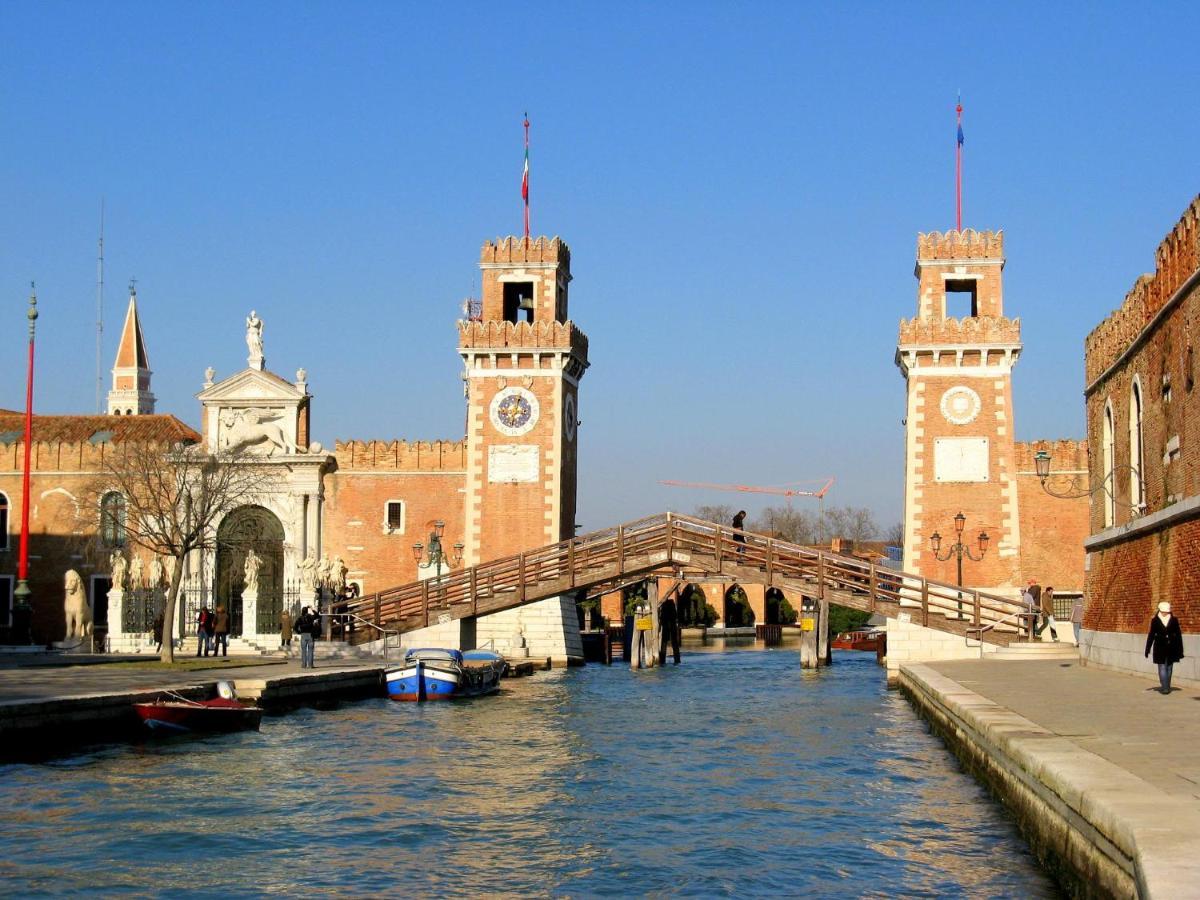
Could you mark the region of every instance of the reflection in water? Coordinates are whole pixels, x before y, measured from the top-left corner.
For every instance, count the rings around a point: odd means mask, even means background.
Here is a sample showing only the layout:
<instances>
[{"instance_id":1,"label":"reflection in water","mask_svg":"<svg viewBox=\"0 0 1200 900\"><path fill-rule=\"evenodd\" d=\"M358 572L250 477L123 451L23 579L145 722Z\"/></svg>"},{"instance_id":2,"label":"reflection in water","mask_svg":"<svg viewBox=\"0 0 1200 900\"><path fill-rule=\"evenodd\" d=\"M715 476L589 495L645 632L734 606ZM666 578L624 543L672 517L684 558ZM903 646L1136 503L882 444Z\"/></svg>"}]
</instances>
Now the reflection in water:
<instances>
[{"instance_id":1,"label":"reflection in water","mask_svg":"<svg viewBox=\"0 0 1200 900\"><path fill-rule=\"evenodd\" d=\"M409 890L425 895L728 894L1054 896L1054 889L1034 864L1010 821L925 729L900 696L887 691L871 656L841 653L833 670L801 672L794 650L688 653L683 666L640 673L598 666L504 682L500 696L453 704L403 704L379 700L267 719L261 733L104 749L51 764L2 766L0 792L7 813L0 822L0 874L7 893L126 890L151 895L182 888L202 892L331 892L372 896Z\"/></svg>"}]
</instances>

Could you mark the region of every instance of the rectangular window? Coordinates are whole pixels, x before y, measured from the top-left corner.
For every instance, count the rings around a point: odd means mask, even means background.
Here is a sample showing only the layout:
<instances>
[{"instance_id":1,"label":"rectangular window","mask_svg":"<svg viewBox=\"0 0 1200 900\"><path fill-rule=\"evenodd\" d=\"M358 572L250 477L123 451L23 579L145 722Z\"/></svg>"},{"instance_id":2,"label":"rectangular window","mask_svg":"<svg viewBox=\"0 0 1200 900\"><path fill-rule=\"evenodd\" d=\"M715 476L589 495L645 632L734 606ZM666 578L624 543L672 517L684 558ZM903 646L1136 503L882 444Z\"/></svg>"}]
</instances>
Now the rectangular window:
<instances>
[{"instance_id":1,"label":"rectangular window","mask_svg":"<svg viewBox=\"0 0 1200 900\"><path fill-rule=\"evenodd\" d=\"M15 587L13 575L0 575L0 627L11 627L12 621L13 596Z\"/></svg>"},{"instance_id":2,"label":"rectangular window","mask_svg":"<svg viewBox=\"0 0 1200 900\"><path fill-rule=\"evenodd\" d=\"M386 533L403 533L405 526L405 503L400 500L388 500L385 505L384 529Z\"/></svg>"},{"instance_id":3,"label":"rectangular window","mask_svg":"<svg viewBox=\"0 0 1200 900\"><path fill-rule=\"evenodd\" d=\"M533 282L504 282L503 287L503 309L504 319L509 322L514 323L521 321L534 322Z\"/></svg>"},{"instance_id":4,"label":"rectangular window","mask_svg":"<svg viewBox=\"0 0 1200 900\"><path fill-rule=\"evenodd\" d=\"M945 283L945 291L946 297L945 314L947 318L955 318L978 317L977 282L973 279L948 279Z\"/></svg>"}]
</instances>

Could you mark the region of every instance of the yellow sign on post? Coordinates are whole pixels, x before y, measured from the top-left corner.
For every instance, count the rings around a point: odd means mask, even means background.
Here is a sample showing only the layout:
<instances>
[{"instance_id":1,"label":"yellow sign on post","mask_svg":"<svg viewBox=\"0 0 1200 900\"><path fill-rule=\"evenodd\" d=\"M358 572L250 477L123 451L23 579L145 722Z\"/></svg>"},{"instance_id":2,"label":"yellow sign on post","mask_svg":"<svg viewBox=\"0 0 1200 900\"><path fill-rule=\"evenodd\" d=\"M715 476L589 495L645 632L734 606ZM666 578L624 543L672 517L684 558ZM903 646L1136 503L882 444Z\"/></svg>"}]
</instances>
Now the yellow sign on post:
<instances>
[{"instance_id":1,"label":"yellow sign on post","mask_svg":"<svg viewBox=\"0 0 1200 900\"><path fill-rule=\"evenodd\" d=\"M815 618L803 618L801 621L801 627L802 631L809 632L815 630Z\"/></svg>"},{"instance_id":2,"label":"yellow sign on post","mask_svg":"<svg viewBox=\"0 0 1200 900\"><path fill-rule=\"evenodd\" d=\"M635 629L638 631L652 631L653 621L651 617L640 617L635 619Z\"/></svg>"}]
</instances>

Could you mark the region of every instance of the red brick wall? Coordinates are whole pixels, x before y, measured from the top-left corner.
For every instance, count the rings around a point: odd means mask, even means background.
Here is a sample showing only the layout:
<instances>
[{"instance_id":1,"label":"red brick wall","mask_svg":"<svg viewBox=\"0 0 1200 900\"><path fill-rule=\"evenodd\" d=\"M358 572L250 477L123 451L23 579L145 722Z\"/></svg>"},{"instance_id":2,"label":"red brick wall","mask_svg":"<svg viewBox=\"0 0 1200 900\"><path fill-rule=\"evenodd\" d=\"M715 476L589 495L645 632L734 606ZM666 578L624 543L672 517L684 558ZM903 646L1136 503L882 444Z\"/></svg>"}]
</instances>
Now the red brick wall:
<instances>
[{"instance_id":1,"label":"red brick wall","mask_svg":"<svg viewBox=\"0 0 1200 900\"><path fill-rule=\"evenodd\" d=\"M1085 441L1059 440L1018 443L1014 447L1021 529L1020 575L1023 582L1034 576L1043 586L1052 586L1059 592L1081 591L1084 587L1084 543L1089 533L1089 502L1087 496L1071 499L1053 497L1043 489L1036 475L1033 456L1039 449L1051 453L1051 472L1087 472L1088 447ZM1057 477L1050 485L1062 493L1057 483L1066 479Z\"/></svg>"},{"instance_id":2,"label":"red brick wall","mask_svg":"<svg viewBox=\"0 0 1200 900\"><path fill-rule=\"evenodd\" d=\"M1200 197L1196 198L1157 249L1155 274L1140 277L1119 308L1091 332L1086 341L1088 438L1094 450L1090 458L1091 485L1115 486L1114 525L1124 525L1200 496L1200 390L1193 348L1197 341L1200 315ZM1141 631L1159 600L1170 600L1186 631L1197 629L1196 591L1200 586L1200 523L1193 519L1109 543L1091 552L1085 626L1106 631ZM1140 513L1130 508L1133 450L1130 414L1133 383L1140 384L1142 400L1142 479L1146 507ZM1106 531L1105 505L1110 501L1102 489L1092 495L1090 530L1093 535ZM1106 473L1103 448L1105 408L1113 412L1113 471Z\"/></svg>"}]
</instances>

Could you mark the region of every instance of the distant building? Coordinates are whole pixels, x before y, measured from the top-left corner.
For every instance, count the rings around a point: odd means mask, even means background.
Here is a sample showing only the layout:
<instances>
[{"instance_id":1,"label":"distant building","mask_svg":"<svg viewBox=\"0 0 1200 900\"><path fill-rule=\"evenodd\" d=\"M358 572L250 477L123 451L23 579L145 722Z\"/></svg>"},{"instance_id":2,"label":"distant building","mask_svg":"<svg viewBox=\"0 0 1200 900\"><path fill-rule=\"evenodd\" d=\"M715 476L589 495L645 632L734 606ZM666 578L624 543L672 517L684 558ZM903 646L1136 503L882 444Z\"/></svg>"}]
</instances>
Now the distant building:
<instances>
[{"instance_id":1,"label":"distant building","mask_svg":"<svg viewBox=\"0 0 1200 900\"><path fill-rule=\"evenodd\" d=\"M1091 332L1085 341L1088 436L1094 451L1089 464L1092 494L1082 657L1094 665L1144 672L1149 669L1143 655L1147 625L1159 601L1170 601L1184 631L1185 656L1176 673L1200 681L1200 467L1200 396L1193 347L1200 335L1200 200L1197 196L1157 249L1155 273L1139 277L1120 306Z\"/></svg>"}]
</instances>

